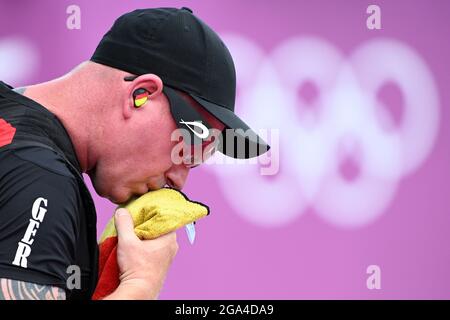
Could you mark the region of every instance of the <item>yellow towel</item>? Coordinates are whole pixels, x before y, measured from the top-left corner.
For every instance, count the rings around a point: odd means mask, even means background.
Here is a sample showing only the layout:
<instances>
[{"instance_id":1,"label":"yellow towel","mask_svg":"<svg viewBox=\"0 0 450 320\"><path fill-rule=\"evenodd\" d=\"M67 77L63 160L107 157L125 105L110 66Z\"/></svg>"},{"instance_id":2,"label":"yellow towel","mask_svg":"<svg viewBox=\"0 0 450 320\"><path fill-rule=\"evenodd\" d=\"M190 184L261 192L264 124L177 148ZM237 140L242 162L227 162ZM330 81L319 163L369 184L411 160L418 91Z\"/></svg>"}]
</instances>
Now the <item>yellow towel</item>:
<instances>
[{"instance_id":1,"label":"yellow towel","mask_svg":"<svg viewBox=\"0 0 450 320\"><path fill-rule=\"evenodd\" d=\"M189 200L184 194L174 189L168 188L164 188L159 190L150 192L119 207L127 208L130 213L134 223L134 230L137 236L143 240L150 240L171 232L183 226L193 222L209 214L209 208L203 204ZM95 300L101 299L110 294L117 288L120 283L119 278L119 268L117 264L117 234L114 223L114 219L111 219L106 226L99 243L99 270L97 287L92 298Z\"/></svg>"},{"instance_id":2,"label":"yellow towel","mask_svg":"<svg viewBox=\"0 0 450 320\"><path fill-rule=\"evenodd\" d=\"M126 208L130 213L134 221L135 231L136 235L141 239L151 240L175 230L185 225L193 222L209 214L209 208L205 205L201 203L189 200L184 194L174 189L168 188L163 188L143 195L137 199L135 198L117 208ZM102 242L108 237L117 235L114 223L114 219L111 219L106 226L99 242Z\"/></svg>"}]
</instances>

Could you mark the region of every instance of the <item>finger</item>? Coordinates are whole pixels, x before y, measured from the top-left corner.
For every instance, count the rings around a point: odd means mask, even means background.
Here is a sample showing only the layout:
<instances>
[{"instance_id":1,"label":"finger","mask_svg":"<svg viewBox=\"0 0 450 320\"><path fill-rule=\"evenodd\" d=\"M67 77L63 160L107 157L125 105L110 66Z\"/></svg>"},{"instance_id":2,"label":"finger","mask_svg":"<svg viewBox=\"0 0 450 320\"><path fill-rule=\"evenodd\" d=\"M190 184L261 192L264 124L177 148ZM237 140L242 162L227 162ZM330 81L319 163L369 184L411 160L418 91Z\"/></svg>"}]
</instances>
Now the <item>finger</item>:
<instances>
[{"instance_id":1,"label":"finger","mask_svg":"<svg viewBox=\"0 0 450 320\"><path fill-rule=\"evenodd\" d=\"M173 231L169 233L161 236L156 239L159 239L163 241L176 241L177 237L176 231Z\"/></svg>"},{"instance_id":2,"label":"finger","mask_svg":"<svg viewBox=\"0 0 450 320\"><path fill-rule=\"evenodd\" d=\"M117 229L118 238L119 242L126 241L133 241L138 239L134 231L134 224L131 216L127 210L123 208L121 208L116 211L114 218L115 220L116 231Z\"/></svg>"},{"instance_id":3,"label":"finger","mask_svg":"<svg viewBox=\"0 0 450 320\"><path fill-rule=\"evenodd\" d=\"M163 235L151 240L145 240L143 241L147 243L151 243L154 245L165 245L169 243L177 243L177 235L175 231L174 231L167 234Z\"/></svg>"}]
</instances>

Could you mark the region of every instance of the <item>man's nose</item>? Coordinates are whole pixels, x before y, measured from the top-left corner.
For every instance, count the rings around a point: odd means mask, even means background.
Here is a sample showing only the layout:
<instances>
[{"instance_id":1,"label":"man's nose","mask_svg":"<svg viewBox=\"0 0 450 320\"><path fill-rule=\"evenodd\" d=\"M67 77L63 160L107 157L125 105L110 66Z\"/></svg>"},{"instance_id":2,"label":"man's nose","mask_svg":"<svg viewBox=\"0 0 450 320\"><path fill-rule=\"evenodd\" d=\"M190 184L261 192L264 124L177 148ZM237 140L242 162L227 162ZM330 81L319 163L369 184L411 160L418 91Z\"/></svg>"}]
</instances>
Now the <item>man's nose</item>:
<instances>
[{"instance_id":1,"label":"man's nose","mask_svg":"<svg viewBox=\"0 0 450 320\"><path fill-rule=\"evenodd\" d=\"M173 165L166 173L166 181L169 186L178 190L182 190L183 187L187 179L189 172L189 168L188 168L182 164L180 165Z\"/></svg>"}]
</instances>

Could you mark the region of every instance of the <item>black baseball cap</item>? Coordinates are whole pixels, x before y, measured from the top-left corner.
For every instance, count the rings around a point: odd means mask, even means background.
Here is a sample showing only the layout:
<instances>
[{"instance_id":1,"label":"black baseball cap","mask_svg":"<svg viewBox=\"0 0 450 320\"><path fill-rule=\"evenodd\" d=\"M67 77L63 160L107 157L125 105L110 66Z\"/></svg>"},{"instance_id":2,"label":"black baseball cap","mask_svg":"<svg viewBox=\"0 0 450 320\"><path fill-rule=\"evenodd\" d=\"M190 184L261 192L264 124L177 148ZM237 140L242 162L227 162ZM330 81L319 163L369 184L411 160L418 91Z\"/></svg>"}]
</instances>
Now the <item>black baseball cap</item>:
<instances>
[{"instance_id":1,"label":"black baseball cap","mask_svg":"<svg viewBox=\"0 0 450 320\"><path fill-rule=\"evenodd\" d=\"M241 119L235 114L236 76L234 63L229 51L217 34L202 21L194 15L191 9L184 7L180 9L174 8L162 8L140 9L124 14L117 19L111 28L103 37L90 60L105 65L131 73L137 76L150 73L156 74L162 79L164 86L163 91L169 100L171 112L178 126L191 135L190 141L197 143L202 139L205 127L209 130L212 126L178 93L181 91L187 94L225 125L226 130L221 136L218 148L222 153L235 158L251 158L269 151L269 145L260 137Z\"/></svg>"}]
</instances>

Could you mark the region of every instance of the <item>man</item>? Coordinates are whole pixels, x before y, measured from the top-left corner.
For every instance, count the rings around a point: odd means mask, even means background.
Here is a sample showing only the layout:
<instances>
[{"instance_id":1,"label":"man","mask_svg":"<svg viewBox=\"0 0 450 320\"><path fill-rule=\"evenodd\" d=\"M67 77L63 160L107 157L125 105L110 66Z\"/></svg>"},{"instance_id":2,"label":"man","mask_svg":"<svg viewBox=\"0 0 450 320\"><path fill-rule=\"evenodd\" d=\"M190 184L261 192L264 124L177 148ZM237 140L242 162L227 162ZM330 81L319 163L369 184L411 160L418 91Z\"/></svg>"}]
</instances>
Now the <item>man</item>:
<instances>
[{"instance_id":1,"label":"man","mask_svg":"<svg viewBox=\"0 0 450 320\"><path fill-rule=\"evenodd\" d=\"M83 63L65 76L45 83L14 89L0 82L0 299L90 299L96 284L98 252L96 240L96 214L94 205L82 178L82 172L89 175L98 194L116 203L123 203L133 196L167 186L182 189L190 169L204 161L212 144L225 154L237 158L253 157L268 150L268 146L233 113L236 87L234 65L228 50L217 35L188 9L160 8L133 11L120 17L101 41L90 60ZM140 241L133 232L133 223L127 211L122 209L116 212L115 221L118 232L118 261L120 272L120 286L106 299L156 299L161 288L165 275L178 249L175 232L150 241ZM218 145L210 133L234 128L232 140L244 141L244 152L221 136ZM71 265L81 269L81 286L69 289L66 284ZM174 161L174 150L180 142L173 138L175 132L182 132L183 148L175 154L184 160ZM202 151L200 157L196 151L199 147Z\"/></svg>"}]
</instances>

